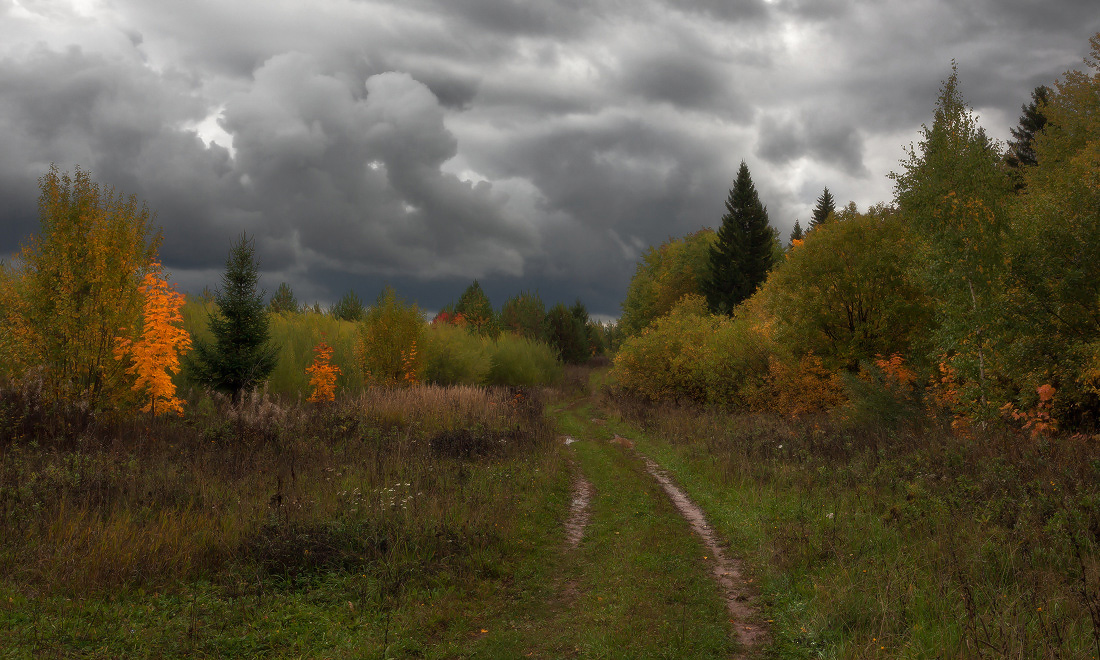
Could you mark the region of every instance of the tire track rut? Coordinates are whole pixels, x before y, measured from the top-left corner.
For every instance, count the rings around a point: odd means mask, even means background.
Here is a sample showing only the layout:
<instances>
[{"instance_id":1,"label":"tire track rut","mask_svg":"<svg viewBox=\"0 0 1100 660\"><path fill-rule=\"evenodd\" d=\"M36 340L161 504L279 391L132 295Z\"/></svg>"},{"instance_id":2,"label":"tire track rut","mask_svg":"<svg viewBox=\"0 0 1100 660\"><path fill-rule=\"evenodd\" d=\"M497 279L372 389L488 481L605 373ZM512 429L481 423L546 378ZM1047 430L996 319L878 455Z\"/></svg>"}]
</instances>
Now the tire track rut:
<instances>
[{"instance_id":1,"label":"tire track rut","mask_svg":"<svg viewBox=\"0 0 1100 660\"><path fill-rule=\"evenodd\" d=\"M634 451L644 462L648 473L659 483L682 516L686 519L707 548L710 554L708 560L712 559L712 574L722 590L733 626L737 632L743 650L735 658L747 658L752 651L768 641L768 630L754 621L760 620L759 611L753 604L752 595L742 574L742 564L739 560L729 557L720 544L718 536L706 520L704 513L672 480L666 471L652 459ZM633 452L634 442L616 434L611 442Z\"/></svg>"}]
</instances>

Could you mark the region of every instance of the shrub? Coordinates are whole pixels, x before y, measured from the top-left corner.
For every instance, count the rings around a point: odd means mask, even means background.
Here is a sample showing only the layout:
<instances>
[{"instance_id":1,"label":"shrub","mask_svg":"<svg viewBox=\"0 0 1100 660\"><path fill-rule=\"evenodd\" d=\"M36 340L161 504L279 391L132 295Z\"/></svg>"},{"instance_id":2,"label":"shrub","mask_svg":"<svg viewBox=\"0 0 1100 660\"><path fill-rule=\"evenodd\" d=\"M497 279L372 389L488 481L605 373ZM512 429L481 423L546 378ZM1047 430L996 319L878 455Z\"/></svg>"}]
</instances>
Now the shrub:
<instances>
[{"instance_id":1,"label":"shrub","mask_svg":"<svg viewBox=\"0 0 1100 660\"><path fill-rule=\"evenodd\" d=\"M561 378L562 369L552 349L544 343L517 336L504 335L490 345L490 367L485 377L485 384L494 385L525 386L547 385Z\"/></svg>"},{"instance_id":2,"label":"shrub","mask_svg":"<svg viewBox=\"0 0 1100 660\"><path fill-rule=\"evenodd\" d=\"M337 378L336 387L342 390L350 388L354 391L363 388L363 378L357 357L358 325L326 314L311 312L298 314L279 314L270 316L270 335L273 344L279 347L278 363L269 378L268 387L272 393L297 395L311 392L307 370L314 357L314 347L322 341L333 348L332 362L343 373Z\"/></svg>"},{"instance_id":3,"label":"shrub","mask_svg":"<svg viewBox=\"0 0 1100 660\"><path fill-rule=\"evenodd\" d=\"M419 352L426 324L418 307L399 298L392 287L387 286L367 313L360 327L359 354L364 377L368 383L392 387L419 381L422 376L422 357Z\"/></svg>"},{"instance_id":4,"label":"shrub","mask_svg":"<svg viewBox=\"0 0 1100 660\"><path fill-rule=\"evenodd\" d=\"M430 324L424 335L424 378L426 382L442 385L454 385L461 384L474 385L482 382L490 368L489 342L485 339L471 334L462 327L444 322Z\"/></svg>"},{"instance_id":5,"label":"shrub","mask_svg":"<svg viewBox=\"0 0 1100 660\"><path fill-rule=\"evenodd\" d=\"M696 294L690 294L682 297L669 313L657 319L639 334L624 341L614 361L614 375L621 386L652 400L685 398L701 402L707 400L708 373L712 373L716 366L708 348L714 336L725 321L707 311L705 298Z\"/></svg>"}]
</instances>

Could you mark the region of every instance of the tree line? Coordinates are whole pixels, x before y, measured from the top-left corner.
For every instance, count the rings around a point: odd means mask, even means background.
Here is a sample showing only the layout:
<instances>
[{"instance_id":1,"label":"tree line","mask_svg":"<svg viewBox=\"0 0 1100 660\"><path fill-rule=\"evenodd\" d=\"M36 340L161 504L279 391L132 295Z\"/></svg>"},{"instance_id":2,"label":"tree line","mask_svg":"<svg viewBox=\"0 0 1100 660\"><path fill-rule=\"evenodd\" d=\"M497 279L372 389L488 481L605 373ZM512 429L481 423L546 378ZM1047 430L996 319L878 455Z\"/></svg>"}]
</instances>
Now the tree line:
<instances>
[{"instance_id":1,"label":"tree line","mask_svg":"<svg viewBox=\"0 0 1100 660\"><path fill-rule=\"evenodd\" d=\"M608 327L591 320L582 301L547 309L537 293L522 292L496 310L476 280L429 324L422 311L386 287L372 306L364 305L355 292L348 292L329 310L300 306L288 284L282 282L268 302L259 286L259 268L254 242L243 235L230 248L219 288L204 291L200 302L190 303L171 284L157 256L161 235L147 206L93 181L89 173L78 168L72 176L53 167L39 180L39 234L32 236L12 263L0 263L0 384L13 385L42 404L80 411L85 420L138 408L153 414L183 411L176 385L189 383L227 393L235 405L244 394L266 383L288 350L272 337L271 322L276 319L283 335L311 337L314 360L308 367L296 363L300 356L289 356L309 377L313 400L332 400L338 374L354 374L362 386L403 386L423 382L528 385L550 381L559 373L561 363L579 364L603 353ZM337 346L311 318L320 315L353 328L354 347ZM342 326L335 326L338 335L349 336Z\"/></svg>"},{"instance_id":2,"label":"tree line","mask_svg":"<svg viewBox=\"0 0 1100 660\"><path fill-rule=\"evenodd\" d=\"M963 98L955 65L942 85L932 119L893 174L894 200L861 211L852 204L838 210L827 187L819 198L809 228L796 226L783 250L743 162L738 170L718 232L705 229L647 250L638 266L623 306L622 327L627 335L614 363L620 384L653 398L687 398L741 408L783 411L932 408L947 412L959 430L1013 423L1037 432L1090 430L1100 422L1100 125L1100 37L1095 36L1085 71L1071 70L1051 85L1036 88L1006 146L990 139Z\"/></svg>"}]
</instances>

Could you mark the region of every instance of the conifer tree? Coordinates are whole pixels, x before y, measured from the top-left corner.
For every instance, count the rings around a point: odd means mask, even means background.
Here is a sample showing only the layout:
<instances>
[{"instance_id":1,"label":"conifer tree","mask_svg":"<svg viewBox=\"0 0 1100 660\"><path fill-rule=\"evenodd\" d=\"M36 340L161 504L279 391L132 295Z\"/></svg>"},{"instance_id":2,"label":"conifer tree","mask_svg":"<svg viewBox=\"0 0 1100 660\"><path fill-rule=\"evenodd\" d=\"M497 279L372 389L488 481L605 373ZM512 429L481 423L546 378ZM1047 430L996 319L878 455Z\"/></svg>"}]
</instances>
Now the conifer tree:
<instances>
[{"instance_id":1,"label":"conifer tree","mask_svg":"<svg viewBox=\"0 0 1100 660\"><path fill-rule=\"evenodd\" d=\"M795 224L790 234L789 239L789 244L794 246L794 241L800 241L804 239L805 234L797 218Z\"/></svg>"},{"instance_id":2,"label":"conifer tree","mask_svg":"<svg viewBox=\"0 0 1100 660\"><path fill-rule=\"evenodd\" d=\"M817 200L816 206L813 211L809 229L812 230L826 222L831 214L835 214L835 200L826 186Z\"/></svg>"},{"instance_id":3,"label":"conifer tree","mask_svg":"<svg viewBox=\"0 0 1100 660\"><path fill-rule=\"evenodd\" d=\"M298 313L300 310L299 304L290 287L286 282L282 282L279 286L269 302L269 310L273 313L289 312L290 313Z\"/></svg>"},{"instance_id":4,"label":"conifer tree","mask_svg":"<svg viewBox=\"0 0 1100 660\"><path fill-rule=\"evenodd\" d=\"M1047 104L1050 91L1046 86L1040 85L1033 90L1031 103L1021 106L1023 113L1020 117L1018 127L1010 129L1013 139L1008 144L1008 151L1005 158L1006 164L1014 168L1037 165L1037 161L1033 143L1036 136L1046 126L1047 120L1042 108Z\"/></svg>"},{"instance_id":5,"label":"conifer tree","mask_svg":"<svg viewBox=\"0 0 1100 660\"><path fill-rule=\"evenodd\" d=\"M472 284L463 292L454 310L456 314L461 314L466 320L468 329L473 333L484 336L495 337L499 331L495 313L489 300L477 280L474 280Z\"/></svg>"},{"instance_id":6,"label":"conifer tree","mask_svg":"<svg viewBox=\"0 0 1100 660\"><path fill-rule=\"evenodd\" d=\"M731 314L734 308L753 294L758 286L765 280L774 260L774 232L769 228L767 210L760 201L746 163L742 161L733 187L730 191L726 203L727 210L717 234L717 241L710 248L710 268L703 287L711 312Z\"/></svg>"},{"instance_id":7,"label":"conifer tree","mask_svg":"<svg viewBox=\"0 0 1100 660\"><path fill-rule=\"evenodd\" d=\"M365 314L366 310L362 301L354 291L348 291L336 304L331 311L332 315L336 318L342 320L355 322L361 320Z\"/></svg>"},{"instance_id":8,"label":"conifer tree","mask_svg":"<svg viewBox=\"0 0 1100 660\"><path fill-rule=\"evenodd\" d=\"M231 394L234 405L239 402L241 392L252 389L267 378L277 363L277 347L268 344L269 333L268 320L263 301L265 292L257 290L259 265L255 257L254 243L242 234L240 241L231 248L226 264L226 271L222 278L222 288L215 293L217 308L210 316L209 325L215 343L197 342L189 362L190 370L196 382Z\"/></svg>"}]
</instances>

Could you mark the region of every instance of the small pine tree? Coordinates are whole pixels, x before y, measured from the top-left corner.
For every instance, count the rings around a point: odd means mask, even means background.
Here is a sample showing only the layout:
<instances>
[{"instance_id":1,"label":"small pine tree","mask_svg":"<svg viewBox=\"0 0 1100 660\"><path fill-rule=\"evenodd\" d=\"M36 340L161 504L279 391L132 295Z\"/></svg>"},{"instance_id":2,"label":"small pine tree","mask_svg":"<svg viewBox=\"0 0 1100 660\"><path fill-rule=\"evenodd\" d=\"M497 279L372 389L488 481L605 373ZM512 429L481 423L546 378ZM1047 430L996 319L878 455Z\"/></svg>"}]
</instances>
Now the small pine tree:
<instances>
[{"instance_id":1,"label":"small pine tree","mask_svg":"<svg viewBox=\"0 0 1100 660\"><path fill-rule=\"evenodd\" d=\"M477 280L474 280L472 284L464 291L455 307L456 314L461 314L465 319L469 331L482 336L494 337L500 332L495 313L489 300Z\"/></svg>"},{"instance_id":2,"label":"small pine tree","mask_svg":"<svg viewBox=\"0 0 1100 660\"><path fill-rule=\"evenodd\" d=\"M363 302L354 291L348 291L336 304L332 309L332 315L336 318L342 320L356 322L362 319L366 311Z\"/></svg>"},{"instance_id":3,"label":"small pine tree","mask_svg":"<svg viewBox=\"0 0 1100 660\"><path fill-rule=\"evenodd\" d=\"M817 200L817 202L812 214L810 225L810 230L814 229L828 221L829 217L836 213L835 204L835 200L826 186Z\"/></svg>"},{"instance_id":4,"label":"small pine tree","mask_svg":"<svg viewBox=\"0 0 1100 660\"><path fill-rule=\"evenodd\" d=\"M270 312L275 313L300 313L300 308L291 288L286 282L282 282L271 299L268 307Z\"/></svg>"},{"instance_id":5,"label":"small pine tree","mask_svg":"<svg viewBox=\"0 0 1100 660\"><path fill-rule=\"evenodd\" d=\"M711 312L731 314L736 306L753 294L758 286L765 280L774 260L775 235L769 225L766 207L761 203L746 164L742 161L733 187L730 191L726 203L727 210L717 234L717 241L710 247L709 274L704 283L703 287Z\"/></svg>"},{"instance_id":6,"label":"small pine tree","mask_svg":"<svg viewBox=\"0 0 1100 660\"><path fill-rule=\"evenodd\" d=\"M805 234L802 228L801 228L799 220L796 219L795 224L790 234L789 239L789 244L793 246L795 241L803 241Z\"/></svg>"},{"instance_id":7,"label":"small pine tree","mask_svg":"<svg viewBox=\"0 0 1100 660\"><path fill-rule=\"evenodd\" d=\"M277 363L277 347L268 344L269 333L268 320L263 302L264 292L256 290L258 279L258 263L255 258L254 243L242 234L240 241L231 248L222 280L222 288L214 294L217 308L210 316L209 327L214 339L213 346L202 341L196 344L189 363L190 371L197 383L230 393L234 404L239 403L241 391L252 389L267 378Z\"/></svg>"}]
</instances>

